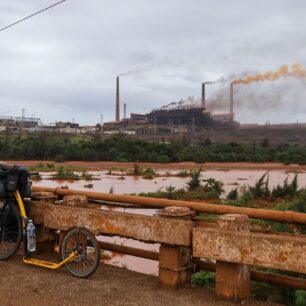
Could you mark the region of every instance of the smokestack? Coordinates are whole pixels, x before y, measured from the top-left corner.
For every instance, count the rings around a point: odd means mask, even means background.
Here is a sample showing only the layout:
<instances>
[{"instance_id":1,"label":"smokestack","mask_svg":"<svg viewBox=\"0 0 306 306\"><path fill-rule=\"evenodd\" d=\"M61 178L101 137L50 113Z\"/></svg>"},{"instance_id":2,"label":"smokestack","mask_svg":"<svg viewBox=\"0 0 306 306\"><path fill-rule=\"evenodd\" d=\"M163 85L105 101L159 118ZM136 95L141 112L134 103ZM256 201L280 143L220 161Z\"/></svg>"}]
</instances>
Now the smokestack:
<instances>
[{"instance_id":1,"label":"smokestack","mask_svg":"<svg viewBox=\"0 0 306 306\"><path fill-rule=\"evenodd\" d=\"M206 97L205 94L205 83L202 83L202 100L201 104L202 108L205 108L206 107L205 102Z\"/></svg>"},{"instance_id":2,"label":"smokestack","mask_svg":"<svg viewBox=\"0 0 306 306\"><path fill-rule=\"evenodd\" d=\"M127 115L126 103L124 103L124 119L128 118L127 117L126 115Z\"/></svg>"},{"instance_id":3,"label":"smokestack","mask_svg":"<svg viewBox=\"0 0 306 306\"><path fill-rule=\"evenodd\" d=\"M120 121L120 94L119 81L119 77L117 77L116 90L116 114L115 121Z\"/></svg>"},{"instance_id":4,"label":"smokestack","mask_svg":"<svg viewBox=\"0 0 306 306\"><path fill-rule=\"evenodd\" d=\"M202 108L206 108L206 85L208 84L212 84L216 83L212 81L207 81L203 83L202 84L202 97L201 106Z\"/></svg>"},{"instance_id":5,"label":"smokestack","mask_svg":"<svg viewBox=\"0 0 306 306\"><path fill-rule=\"evenodd\" d=\"M234 83L231 83L230 88L230 116L233 121L234 119Z\"/></svg>"}]
</instances>

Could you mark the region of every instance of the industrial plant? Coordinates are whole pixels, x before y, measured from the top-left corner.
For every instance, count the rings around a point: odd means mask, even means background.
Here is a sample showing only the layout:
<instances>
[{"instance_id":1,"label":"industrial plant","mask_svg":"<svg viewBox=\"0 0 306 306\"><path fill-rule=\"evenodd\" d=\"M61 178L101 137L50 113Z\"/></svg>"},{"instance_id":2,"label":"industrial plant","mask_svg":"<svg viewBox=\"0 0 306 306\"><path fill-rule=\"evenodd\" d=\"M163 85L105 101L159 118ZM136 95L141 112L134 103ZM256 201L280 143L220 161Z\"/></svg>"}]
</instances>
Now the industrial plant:
<instances>
[{"instance_id":1,"label":"industrial plant","mask_svg":"<svg viewBox=\"0 0 306 306\"><path fill-rule=\"evenodd\" d=\"M107 122L84 126L74 122L56 122L44 126L39 118L26 117L23 109L21 117L14 117L4 116L0 117L0 132L36 132L84 135L101 138L117 134L149 140L167 140L167 141L188 139L190 141L200 141L208 138L214 142L260 143L265 139L269 139L271 143L277 144L286 143L306 143L306 124L302 123L286 124L241 124L235 120L235 107L234 86L241 84L247 84L264 80L276 80L282 77L305 77L306 73L300 66L294 65L290 69L282 67L275 72L269 72L234 80L229 83L228 112L222 113L214 113L207 110L206 87L215 82L208 81L201 83L201 98L199 102L192 98L171 103L146 113L132 113L127 117L127 103L121 103L120 94L120 76L116 78L115 116L114 121ZM123 113L121 108L123 105Z\"/></svg>"},{"instance_id":2,"label":"industrial plant","mask_svg":"<svg viewBox=\"0 0 306 306\"><path fill-rule=\"evenodd\" d=\"M189 103L185 101L173 102L157 109L153 109L150 113L144 114L139 114L131 113L130 118L126 118L126 104L124 104L124 116L122 120L120 117L120 80L118 76L116 79L116 100L115 121L107 122L102 126L105 132L128 130L130 134L134 131L138 135L170 133L172 134L176 132L180 133L184 132L199 132L204 129L209 129L236 128L240 124L234 121L234 108L233 85L231 83L231 90L229 102L229 112L224 114L213 114L206 110L206 86L214 82L206 82L202 83L202 94L201 103Z\"/></svg>"}]
</instances>

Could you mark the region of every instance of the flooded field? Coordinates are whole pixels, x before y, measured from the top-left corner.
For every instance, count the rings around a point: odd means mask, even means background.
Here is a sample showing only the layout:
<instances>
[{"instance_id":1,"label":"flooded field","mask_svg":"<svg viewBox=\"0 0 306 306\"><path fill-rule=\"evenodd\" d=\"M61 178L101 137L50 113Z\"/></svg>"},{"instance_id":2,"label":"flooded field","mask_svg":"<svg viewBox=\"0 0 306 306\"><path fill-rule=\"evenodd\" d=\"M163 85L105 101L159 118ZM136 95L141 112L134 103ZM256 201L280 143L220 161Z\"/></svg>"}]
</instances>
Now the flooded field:
<instances>
[{"instance_id":1,"label":"flooded field","mask_svg":"<svg viewBox=\"0 0 306 306\"><path fill-rule=\"evenodd\" d=\"M171 186L175 187L177 189L184 188L190 177L176 177L177 171L169 170L161 170L156 172L159 175L152 179L145 179L140 176L125 175L125 173L113 172L110 176L107 171L89 171L88 173L93 175L98 179L91 181L80 180L76 181L58 181L50 179L52 173L41 173L42 180L34 182L34 185L53 187L66 186L72 189L89 190L108 193L111 189L113 193L120 194L137 194L143 192L154 192L160 190L165 190L166 187ZM268 171L260 170L219 170L209 170L200 172L203 179L212 178L222 181L224 185L225 194L237 186L250 185L254 185L257 180ZM283 170L274 170L268 172L269 176L269 187L273 187L282 183L288 177L289 181L292 179L296 172L290 172ZM306 171L298 171L298 182L300 187L306 186ZM83 187L89 183L93 185L91 189Z\"/></svg>"},{"instance_id":2,"label":"flooded field","mask_svg":"<svg viewBox=\"0 0 306 306\"><path fill-rule=\"evenodd\" d=\"M123 172L118 171L111 174L107 171L89 171L88 173L93 175L98 180L87 181L83 180L73 181L57 181L50 178L53 173L41 173L42 180L34 182L32 185L53 187L66 186L72 189L86 190L109 193L111 189L113 193L122 194L137 194L143 192L154 192L159 190L163 190L168 186L172 186L178 189L186 187L186 182L191 178L187 177L181 177L175 176L179 171L163 169L156 171L158 176L152 179L144 179L144 177L127 175ZM203 179L212 178L223 182L225 191L223 197L231 190L239 186L248 185L253 185L267 171L261 170L209 170L200 172ZM106 252L106 255L109 255L109 259L105 259L104 262L110 264L126 268L135 271L154 275L158 275L158 263L159 262L116 253ZM148 244L133 240L116 237L98 237L101 241L158 252L159 248L159 244ZM272 187L282 183L288 177L289 182L293 178L296 172L289 172L286 170L273 170L269 172L269 186ZM138 214L151 215L157 214L155 209L129 208L123 208L107 206L102 206L102 209L108 209ZM306 186L306 171L299 171L298 176L298 183L300 187ZM93 185L91 189L83 187L89 183Z\"/></svg>"}]
</instances>

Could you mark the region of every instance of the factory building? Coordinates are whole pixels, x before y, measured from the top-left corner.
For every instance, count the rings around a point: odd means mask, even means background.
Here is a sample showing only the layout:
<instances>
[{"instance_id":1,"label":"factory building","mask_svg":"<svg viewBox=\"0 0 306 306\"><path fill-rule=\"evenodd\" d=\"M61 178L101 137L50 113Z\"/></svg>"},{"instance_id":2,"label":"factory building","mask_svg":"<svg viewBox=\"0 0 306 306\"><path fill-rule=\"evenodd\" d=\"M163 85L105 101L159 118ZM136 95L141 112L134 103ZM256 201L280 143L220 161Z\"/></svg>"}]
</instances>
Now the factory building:
<instances>
[{"instance_id":1,"label":"factory building","mask_svg":"<svg viewBox=\"0 0 306 306\"><path fill-rule=\"evenodd\" d=\"M177 125L191 126L191 125L204 127L213 126L217 123L211 118L210 113L206 112L204 108L198 107L177 107L179 108L165 109L166 108L153 110L153 111L146 115L149 124L156 125L162 125L179 126Z\"/></svg>"}]
</instances>

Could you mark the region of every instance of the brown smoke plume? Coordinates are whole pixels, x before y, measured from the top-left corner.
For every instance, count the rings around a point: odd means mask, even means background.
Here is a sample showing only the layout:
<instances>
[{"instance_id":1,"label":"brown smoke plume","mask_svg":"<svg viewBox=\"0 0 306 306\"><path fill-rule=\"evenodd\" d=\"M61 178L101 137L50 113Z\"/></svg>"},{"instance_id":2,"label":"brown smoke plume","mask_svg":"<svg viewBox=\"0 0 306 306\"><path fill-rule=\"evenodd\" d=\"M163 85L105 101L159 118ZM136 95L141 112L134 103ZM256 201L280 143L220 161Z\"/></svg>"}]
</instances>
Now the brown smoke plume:
<instances>
[{"instance_id":1,"label":"brown smoke plume","mask_svg":"<svg viewBox=\"0 0 306 306\"><path fill-rule=\"evenodd\" d=\"M270 81L274 81L278 80L282 78L294 77L301 78L305 78L306 76L306 69L299 64L297 62L290 67L286 65L281 66L277 71L270 71L253 75L249 75L239 79L232 81L233 84L248 84L253 82Z\"/></svg>"}]
</instances>

